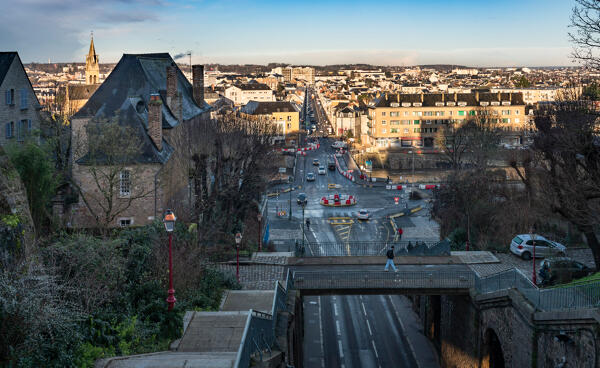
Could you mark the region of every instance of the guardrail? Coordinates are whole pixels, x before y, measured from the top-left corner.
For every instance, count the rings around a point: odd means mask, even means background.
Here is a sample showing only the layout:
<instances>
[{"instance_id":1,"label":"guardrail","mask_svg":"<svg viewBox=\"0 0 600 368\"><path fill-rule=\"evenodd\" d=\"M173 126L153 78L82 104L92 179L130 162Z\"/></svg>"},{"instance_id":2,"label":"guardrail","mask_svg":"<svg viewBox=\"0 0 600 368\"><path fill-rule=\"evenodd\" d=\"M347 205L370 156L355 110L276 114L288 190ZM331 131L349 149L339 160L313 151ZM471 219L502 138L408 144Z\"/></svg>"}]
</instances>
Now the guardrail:
<instances>
[{"instance_id":1,"label":"guardrail","mask_svg":"<svg viewBox=\"0 0 600 368\"><path fill-rule=\"evenodd\" d=\"M335 256L384 256L389 248L394 245L395 256L429 256L450 255L450 248L449 243L442 241L429 242L405 240L407 241L374 242L364 241L336 242L304 242L304 248L301 241L296 241L296 247L295 252L297 257L312 257Z\"/></svg>"}]
</instances>

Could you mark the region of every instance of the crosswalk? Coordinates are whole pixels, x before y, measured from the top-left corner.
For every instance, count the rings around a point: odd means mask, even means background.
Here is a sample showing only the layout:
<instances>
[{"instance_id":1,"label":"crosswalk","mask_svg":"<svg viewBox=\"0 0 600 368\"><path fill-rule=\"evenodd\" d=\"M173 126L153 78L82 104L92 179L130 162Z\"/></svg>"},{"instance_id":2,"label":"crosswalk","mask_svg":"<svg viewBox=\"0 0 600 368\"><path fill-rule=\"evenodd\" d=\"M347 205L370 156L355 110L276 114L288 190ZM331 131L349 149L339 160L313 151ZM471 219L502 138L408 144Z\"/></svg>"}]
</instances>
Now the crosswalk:
<instances>
[{"instance_id":1,"label":"crosswalk","mask_svg":"<svg viewBox=\"0 0 600 368\"><path fill-rule=\"evenodd\" d=\"M352 217L329 217L327 220L341 241L345 242L349 241L352 227L355 221Z\"/></svg>"}]
</instances>

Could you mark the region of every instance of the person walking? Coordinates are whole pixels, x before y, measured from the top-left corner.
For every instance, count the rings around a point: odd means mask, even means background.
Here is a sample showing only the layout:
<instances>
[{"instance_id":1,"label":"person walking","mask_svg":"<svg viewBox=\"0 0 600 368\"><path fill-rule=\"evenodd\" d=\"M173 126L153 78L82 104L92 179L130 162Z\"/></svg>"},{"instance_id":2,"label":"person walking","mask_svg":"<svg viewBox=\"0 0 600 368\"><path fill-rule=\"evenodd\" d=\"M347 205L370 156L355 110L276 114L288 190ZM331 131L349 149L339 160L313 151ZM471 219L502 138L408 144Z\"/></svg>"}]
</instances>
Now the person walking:
<instances>
[{"instance_id":1,"label":"person walking","mask_svg":"<svg viewBox=\"0 0 600 368\"><path fill-rule=\"evenodd\" d=\"M398 229L398 240L401 240L403 234L403 230L400 226Z\"/></svg>"},{"instance_id":2,"label":"person walking","mask_svg":"<svg viewBox=\"0 0 600 368\"><path fill-rule=\"evenodd\" d=\"M392 245L390 249L386 252L387 260L384 270L384 271L388 271L389 267L391 266L391 268L395 271L393 272L397 272L397 269L393 261L395 255L394 254L394 246Z\"/></svg>"}]
</instances>

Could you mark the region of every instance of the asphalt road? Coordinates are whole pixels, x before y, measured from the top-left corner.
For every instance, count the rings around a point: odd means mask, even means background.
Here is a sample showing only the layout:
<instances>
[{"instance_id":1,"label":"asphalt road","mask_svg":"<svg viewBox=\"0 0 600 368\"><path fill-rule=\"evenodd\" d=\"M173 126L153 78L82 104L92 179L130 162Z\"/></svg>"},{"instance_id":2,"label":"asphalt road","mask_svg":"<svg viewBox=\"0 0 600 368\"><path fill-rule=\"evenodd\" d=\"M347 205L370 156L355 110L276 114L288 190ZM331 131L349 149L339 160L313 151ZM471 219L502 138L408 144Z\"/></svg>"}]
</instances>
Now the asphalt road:
<instances>
[{"instance_id":1,"label":"asphalt road","mask_svg":"<svg viewBox=\"0 0 600 368\"><path fill-rule=\"evenodd\" d=\"M275 218L278 210L286 210L286 217L271 222L273 230L278 226L295 227L300 234L304 231L306 241L318 243L333 242L338 244L322 245L336 248L327 250L340 255L353 255L349 242L360 241L393 241L395 236L388 215L400 212L406 202L410 207L425 203L421 201L409 201L405 193L378 187L369 188L353 183L336 171L327 170L325 175L318 175L318 166L312 163L316 159L327 168L327 162L336 151L330 147L335 140L308 135L307 140L320 142L320 148L297 158L295 179L292 185L294 189L291 193L284 193L269 200L269 217ZM416 336L406 333L402 319L413 318L412 325L416 325L406 298L399 295L334 295L330 296L308 296L303 299L305 328L304 353L305 367L416 367L408 336ZM335 193L353 195L357 200L357 205L349 207L325 207L320 204L321 197ZM311 108L317 121L317 136L320 130L327 131L328 123L321 108L308 95L315 92L309 90L306 101L312 104ZM429 230L428 222L423 219L402 218L402 227ZM357 220L356 214L359 209L368 209L371 218L366 221ZM304 209L296 203L298 193L305 193L309 201ZM423 342L424 337L420 335L414 343L421 349L428 349ZM313 171L316 181L306 182L306 175ZM270 189L274 192L289 188L289 184ZM426 365L436 367L436 359L430 358ZM427 231L413 231L413 235L418 237ZM328 184L337 184L339 189L328 189ZM306 219L310 219L310 227L302 227ZM287 221L290 208L292 213L292 221ZM394 197L400 197L399 205L395 204ZM378 265L368 269L379 269ZM436 356L432 349L430 356Z\"/></svg>"}]
</instances>

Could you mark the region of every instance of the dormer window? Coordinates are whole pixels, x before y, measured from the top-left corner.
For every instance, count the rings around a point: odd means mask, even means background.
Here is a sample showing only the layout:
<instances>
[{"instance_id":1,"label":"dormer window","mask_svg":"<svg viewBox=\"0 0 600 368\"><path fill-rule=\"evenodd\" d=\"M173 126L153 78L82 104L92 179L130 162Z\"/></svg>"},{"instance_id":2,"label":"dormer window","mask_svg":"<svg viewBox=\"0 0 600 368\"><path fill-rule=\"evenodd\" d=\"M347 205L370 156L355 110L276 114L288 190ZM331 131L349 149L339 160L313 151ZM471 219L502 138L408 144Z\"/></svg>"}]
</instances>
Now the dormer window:
<instances>
[{"instance_id":1,"label":"dormer window","mask_svg":"<svg viewBox=\"0 0 600 368\"><path fill-rule=\"evenodd\" d=\"M509 106L511 105L511 101L502 101L502 105L505 106Z\"/></svg>"},{"instance_id":2,"label":"dormer window","mask_svg":"<svg viewBox=\"0 0 600 368\"><path fill-rule=\"evenodd\" d=\"M399 107L399 103L395 102L393 102L389 105L392 107Z\"/></svg>"},{"instance_id":3,"label":"dormer window","mask_svg":"<svg viewBox=\"0 0 600 368\"><path fill-rule=\"evenodd\" d=\"M489 102L487 101L481 101L480 104L482 106L488 106L489 104Z\"/></svg>"},{"instance_id":4,"label":"dormer window","mask_svg":"<svg viewBox=\"0 0 600 368\"><path fill-rule=\"evenodd\" d=\"M438 101L439 102L435 102L435 106L439 107L444 106L444 102Z\"/></svg>"},{"instance_id":5,"label":"dormer window","mask_svg":"<svg viewBox=\"0 0 600 368\"><path fill-rule=\"evenodd\" d=\"M408 102L403 102L402 105L402 107L409 107L412 105Z\"/></svg>"},{"instance_id":6,"label":"dormer window","mask_svg":"<svg viewBox=\"0 0 600 368\"><path fill-rule=\"evenodd\" d=\"M458 104L458 106L467 106L467 102L463 101L459 101Z\"/></svg>"},{"instance_id":7,"label":"dormer window","mask_svg":"<svg viewBox=\"0 0 600 368\"><path fill-rule=\"evenodd\" d=\"M455 102L448 102L447 101L446 106L455 106L456 105Z\"/></svg>"},{"instance_id":8,"label":"dormer window","mask_svg":"<svg viewBox=\"0 0 600 368\"><path fill-rule=\"evenodd\" d=\"M422 103L420 102L415 102L414 101L413 106L417 107L421 107L422 105Z\"/></svg>"},{"instance_id":9,"label":"dormer window","mask_svg":"<svg viewBox=\"0 0 600 368\"><path fill-rule=\"evenodd\" d=\"M491 104L491 106L499 106L500 104L500 102L498 101L492 101Z\"/></svg>"}]
</instances>

